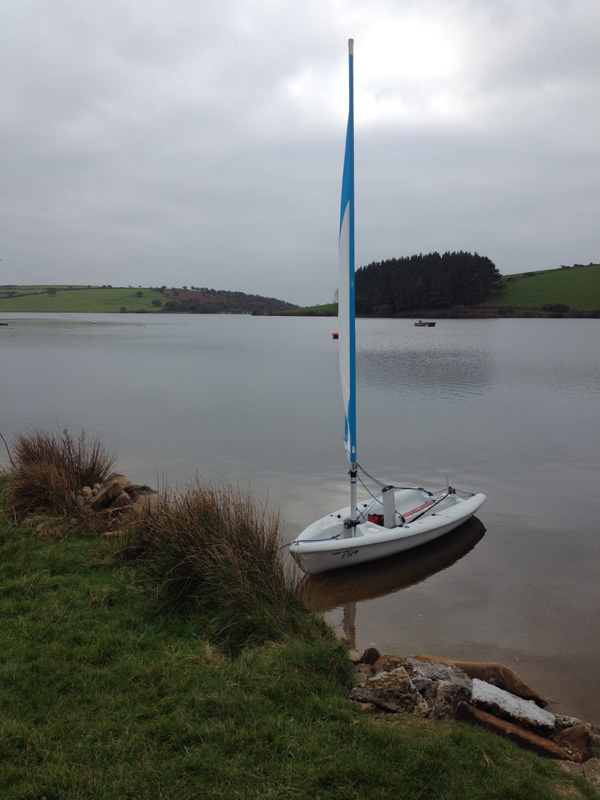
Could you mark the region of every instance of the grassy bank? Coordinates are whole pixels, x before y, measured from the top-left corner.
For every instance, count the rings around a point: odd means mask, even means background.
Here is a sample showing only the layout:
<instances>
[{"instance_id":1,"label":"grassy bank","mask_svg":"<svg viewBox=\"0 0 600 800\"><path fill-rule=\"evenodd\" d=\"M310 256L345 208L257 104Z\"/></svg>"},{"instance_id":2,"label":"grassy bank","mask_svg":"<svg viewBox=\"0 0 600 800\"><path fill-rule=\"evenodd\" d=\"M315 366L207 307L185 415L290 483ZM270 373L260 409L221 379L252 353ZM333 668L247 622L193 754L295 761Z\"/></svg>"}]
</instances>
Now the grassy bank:
<instances>
[{"instance_id":1,"label":"grassy bank","mask_svg":"<svg viewBox=\"0 0 600 800\"><path fill-rule=\"evenodd\" d=\"M129 521L125 538L103 538L98 527L59 513L49 492L51 509L40 508L14 525L15 472L22 466L16 450L9 474L0 479L4 512L0 519L0 783L2 800L150 798L343 798L449 800L594 798L594 792L583 781L491 734L459 723L422 720L406 716L370 717L348 700L350 669L345 649L316 615L305 607L294 582L281 568L279 550L272 551L274 525L243 496L227 494L234 515L214 513L224 498L223 491L198 487L178 495L168 494Z\"/></svg>"},{"instance_id":2,"label":"grassy bank","mask_svg":"<svg viewBox=\"0 0 600 800\"><path fill-rule=\"evenodd\" d=\"M0 312L13 313L31 312L48 313L117 313L125 311L130 312L155 312L161 309L151 302L158 299L162 302L161 293L154 289L144 288L81 287L57 286L17 286L0 288Z\"/></svg>"},{"instance_id":3,"label":"grassy bank","mask_svg":"<svg viewBox=\"0 0 600 800\"><path fill-rule=\"evenodd\" d=\"M506 276L502 280L501 287L488 298L487 305L493 308L504 307L525 309L542 308L546 306L554 306L558 304L582 312L600 311L600 265L596 264L585 265Z\"/></svg>"},{"instance_id":4,"label":"grassy bank","mask_svg":"<svg viewBox=\"0 0 600 800\"><path fill-rule=\"evenodd\" d=\"M200 617L165 614L156 607L150 588L129 568L115 568L114 545L81 535L50 543L5 525L0 529L1 563L0 629L2 704L0 724L0 783L3 800L33 798L215 798L457 798L523 798L560 798L559 786L579 785L572 797L595 796L552 764L520 751L490 734L455 723L426 722L403 716L392 726L368 718L349 702L343 657L330 637L292 639L248 649L233 659L205 640L206 621Z\"/></svg>"},{"instance_id":5,"label":"grassy bank","mask_svg":"<svg viewBox=\"0 0 600 800\"><path fill-rule=\"evenodd\" d=\"M338 310L337 303L328 303L330 304L325 304L300 308L278 312L271 312L269 316L323 316L328 317L333 316L337 316Z\"/></svg>"}]
</instances>

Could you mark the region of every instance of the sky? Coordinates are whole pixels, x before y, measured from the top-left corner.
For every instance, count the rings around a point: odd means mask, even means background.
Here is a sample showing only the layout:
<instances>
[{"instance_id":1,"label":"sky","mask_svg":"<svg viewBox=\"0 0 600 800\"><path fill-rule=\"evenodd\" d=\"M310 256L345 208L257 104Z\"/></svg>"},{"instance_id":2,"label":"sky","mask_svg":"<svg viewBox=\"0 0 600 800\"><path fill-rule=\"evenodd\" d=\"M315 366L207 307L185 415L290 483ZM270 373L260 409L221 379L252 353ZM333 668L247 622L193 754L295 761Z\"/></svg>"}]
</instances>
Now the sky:
<instances>
[{"instance_id":1,"label":"sky","mask_svg":"<svg viewBox=\"0 0 600 800\"><path fill-rule=\"evenodd\" d=\"M488 256L503 274L600 261L600 0L86 0L0 0L0 143L1 153L0 284L82 284L124 286L195 286L259 294L302 305L332 302L336 288L340 193L348 104L347 39L354 38L355 106L356 266L420 253L462 250Z\"/></svg>"}]
</instances>

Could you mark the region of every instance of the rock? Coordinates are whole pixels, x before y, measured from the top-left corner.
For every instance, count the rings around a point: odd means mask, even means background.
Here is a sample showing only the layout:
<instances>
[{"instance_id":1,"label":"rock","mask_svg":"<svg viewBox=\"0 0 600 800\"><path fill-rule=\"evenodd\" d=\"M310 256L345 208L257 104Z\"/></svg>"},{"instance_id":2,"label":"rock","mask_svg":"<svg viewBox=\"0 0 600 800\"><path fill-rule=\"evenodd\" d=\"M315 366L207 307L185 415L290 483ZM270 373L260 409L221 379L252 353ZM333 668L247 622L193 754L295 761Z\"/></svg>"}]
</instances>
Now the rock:
<instances>
[{"instance_id":1,"label":"rock","mask_svg":"<svg viewBox=\"0 0 600 800\"><path fill-rule=\"evenodd\" d=\"M545 708L547 701L525 683L509 668L503 665L494 663L483 663L438 658L425 655L416 655L415 659L425 662L440 662L460 667L469 678L477 678L527 700L532 700L538 705Z\"/></svg>"},{"instance_id":2,"label":"rock","mask_svg":"<svg viewBox=\"0 0 600 800\"><path fill-rule=\"evenodd\" d=\"M374 672L391 671L399 667L404 668L418 691L422 693L435 681L442 681L459 684L467 690L470 697L471 687L471 681L460 668L440 662L432 663L425 663L411 657L403 658L397 655L381 655L374 665Z\"/></svg>"},{"instance_id":3,"label":"rock","mask_svg":"<svg viewBox=\"0 0 600 800\"><path fill-rule=\"evenodd\" d=\"M555 715L555 732L559 732L567 728L573 727L581 722L578 718L560 715Z\"/></svg>"},{"instance_id":4,"label":"rock","mask_svg":"<svg viewBox=\"0 0 600 800\"><path fill-rule=\"evenodd\" d=\"M453 682L441 681L433 681L424 693L424 698L429 709L428 718L440 719L454 718L457 706L461 702L469 702L471 693L470 689Z\"/></svg>"},{"instance_id":5,"label":"rock","mask_svg":"<svg viewBox=\"0 0 600 800\"><path fill-rule=\"evenodd\" d=\"M574 761L573 757L563 748L554 742L530 731L525 730L509 722L480 709L474 707L465 702L460 702L457 707L455 717L458 720L480 725L495 733L505 737L521 746L542 756L569 761Z\"/></svg>"},{"instance_id":6,"label":"rock","mask_svg":"<svg viewBox=\"0 0 600 800\"><path fill-rule=\"evenodd\" d=\"M590 729L586 722L579 722L578 724L554 734L551 738L554 742L562 747L573 756L574 760L581 763L589 760L592 756L590 745Z\"/></svg>"},{"instance_id":7,"label":"rock","mask_svg":"<svg viewBox=\"0 0 600 800\"><path fill-rule=\"evenodd\" d=\"M357 651L351 648L348 652L348 657L351 662L351 663L356 664L360 663L361 659L361 654Z\"/></svg>"},{"instance_id":8,"label":"rock","mask_svg":"<svg viewBox=\"0 0 600 800\"><path fill-rule=\"evenodd\" d=\"M352 691L351 698L360 702L372 703L388 711L409 713L421 717L426 717L428 713L428 706L417 690L403 667L399 667L391 671L379 673L368 679L364 686L355 686Z\"/></svg>"},{"instance_id":9,"label":"rock","mask_svg":"<svg viewBox=\"0 0 600 800\"><path fill-rule=\"evenodd\" d=\"M600 759L600 728L590 724L590 746L593 758Z\"/></svg>"},{"instance_id":10,"label":"rock","mask_svg":"<svg viewBox=\"0 0 600 800\"><path fill-rule=\"evenodd\" d=\"M440 681L453 683L466 689L470 695L472 688L472 681L460 667L441 662L421 662L415 658L406 658L405 668L413 681L417 686L417 676L425 682L424 687L435 681Z\"/></svg>"},{"instance_id":11,"label":"rock","mask_svg":"<svg viewBox=\"0 0 600 800\"><path fill-rule=\"evenodd\" d=\"M373 666L375 673L386 671L390 671L400 666L404 666L405 659L396 655L382 655L374 662Z\"/></svg>"},{"instance_id":12,"label":"rock","mask_svg":"<svg viewBox=\"0 0 600 800\"><path fill-rule=\"evenodd\" d=\"M369 648L364 651L360 662L373 665L377 661L380 656L379 651L375 648Z\"/></svg>"},{"instance_id":13,"label":"rock","mask_svg":"<svg viewBox=\"0 0 600 800\"><path fill-rule=\"evenodd\" d=\"M109 506L110 510L119 510L127 507L132 504L132 500L130 496L127 492L123 491L115 499Z\"/></svg>"},{"instance_id":14,"label":"rock","mask_svg":"<svg viewBox=\"0 0 600 800\"><path fill-rule=\"evenodd\" d=\"M516 724L537 732L549 733L554 731L555 720L554 715L538 706L532 701L522 699L500 688L475 678L472 683L471 703L476 706L492 713L503 719L507 719Z\"/></svg>"},{"instance_id":15,"label":"rock","mask_svg":"<svg viewBox=\"0 0 600 800\"><path fill-rule=\"evenodd\" d=\"M366 684L367 680L375 674L372 666L367 664L360 664L355 668L354 685L358 686L362 686Z\"/></svg>"},{"instance_id":16,"label":"rock","mask_svg":"<svg viewBox=\"0 0 600 800\"><path fill-rule=\"evenodd\" d=\"M136 495L134 487L125 476L117 474L112 474L107 481L98 491L90 504L91 509L95 511L108 508L121 494L125 493L129 496L130 500L134 500Z\"/></svg>"},{"instance_id":17,"label":"rock","mask_svg":"<svg viewBox=\"0 0 600 800\"><path fill-rule=\"evenodd\" d=\"M88 486L84 486L81 491L81 494L88 503L90 502L93 496L93 492L91 488Z\"/></svg>"}]
</instances>

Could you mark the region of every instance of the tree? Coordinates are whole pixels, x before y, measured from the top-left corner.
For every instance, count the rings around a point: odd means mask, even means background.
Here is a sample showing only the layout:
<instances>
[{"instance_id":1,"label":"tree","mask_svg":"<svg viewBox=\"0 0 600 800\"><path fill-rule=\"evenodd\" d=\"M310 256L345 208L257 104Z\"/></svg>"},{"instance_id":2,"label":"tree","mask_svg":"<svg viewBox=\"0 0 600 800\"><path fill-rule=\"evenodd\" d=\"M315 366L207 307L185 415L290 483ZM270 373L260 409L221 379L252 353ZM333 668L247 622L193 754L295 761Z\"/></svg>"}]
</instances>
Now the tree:
<instances>
[{"instance_id":1,"label":"tree","mask_svg":"<svg viewBox=\"0 0 600 800\"><path fill-rule=\"evenodd\" d=\"M393 313L401 313L421 309L448 308L457 305L471 305L484 302L501 277L499 272L489 258L460 251L441 255L437 252L384 261L359 268L356 273L356 309L358 313L367 314L381 313L382 308L391 308Z\"/></svg>"}]
</instances>

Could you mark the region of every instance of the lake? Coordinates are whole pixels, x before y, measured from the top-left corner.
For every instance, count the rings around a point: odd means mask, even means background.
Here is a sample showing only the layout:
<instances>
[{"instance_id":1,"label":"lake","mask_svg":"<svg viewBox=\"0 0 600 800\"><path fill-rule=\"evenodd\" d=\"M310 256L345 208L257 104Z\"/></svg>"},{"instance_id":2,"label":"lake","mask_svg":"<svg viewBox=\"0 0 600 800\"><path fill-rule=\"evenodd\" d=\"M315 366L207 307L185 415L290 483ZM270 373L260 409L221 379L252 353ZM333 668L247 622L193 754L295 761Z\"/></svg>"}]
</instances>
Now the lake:
<instances>
[{"instance_id":1,"label":"lake","mask_svg":"<svg viewBox=\"0 0 600 800\"><path fill-rule=\"evenodd\" d=\"M358 460L367 472L388 483L483 492L489 496L477 519L455 534L388 563L355 567L305 582L313 602L360 649L375 645L381 652L433 655L504 663L552 701L549 709L600 724L600 524L600 323L595 320L439 320L435 328L415 328L411 320L357 320L358 384ZM83 430L117 452L116 468L136 483L184 487L198 476L207 481L221 479L253 489L260 502L282 512L284 544L315 519L349 503L337 346L337 319L233 316L0 314L0 392L0 432L8 441L31 428Z\"/></svg>"}]
</instances>

